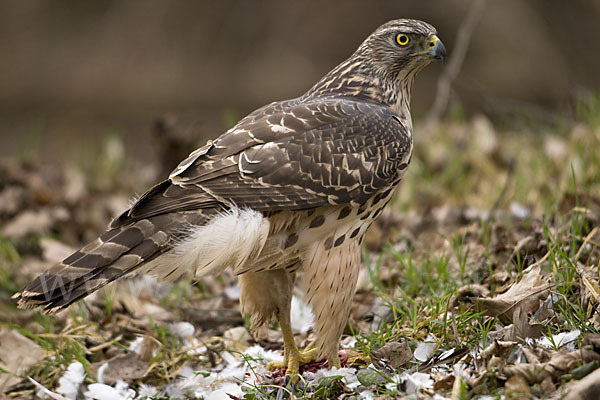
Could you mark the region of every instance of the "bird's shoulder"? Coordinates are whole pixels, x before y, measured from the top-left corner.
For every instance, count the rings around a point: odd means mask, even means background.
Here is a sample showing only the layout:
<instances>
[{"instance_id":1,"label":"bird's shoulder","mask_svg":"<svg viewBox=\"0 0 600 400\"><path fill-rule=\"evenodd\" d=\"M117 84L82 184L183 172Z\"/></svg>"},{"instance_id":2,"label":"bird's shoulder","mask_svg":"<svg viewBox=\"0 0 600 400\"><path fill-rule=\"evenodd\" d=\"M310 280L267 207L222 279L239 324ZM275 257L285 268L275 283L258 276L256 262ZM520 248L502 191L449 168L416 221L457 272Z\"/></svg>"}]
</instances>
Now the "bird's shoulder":
<instances>
[{"instance_id":1,"label":"bird's shoulder","mask_svg":"<svg viewBox=\"0 0 600 400\"><path fill-rule=\"evenodd\" d=\"M345 141L356 142L358 135L375 145L380 145L395 141L407 146L412 140L412 125L403 120L387 106L345 98L315 99L306 102L297 97L296 99L270 103L256 110L241 120L233 127L216 139L208 141L206 145L194 151L174 169L169 178L176 181L185 177L184 171L191 172L195 167L210 168L211 164L254 148L255 150L301 142L310 143L323 143L334 139L340 144Z\"/></svg>"}]
</instances>

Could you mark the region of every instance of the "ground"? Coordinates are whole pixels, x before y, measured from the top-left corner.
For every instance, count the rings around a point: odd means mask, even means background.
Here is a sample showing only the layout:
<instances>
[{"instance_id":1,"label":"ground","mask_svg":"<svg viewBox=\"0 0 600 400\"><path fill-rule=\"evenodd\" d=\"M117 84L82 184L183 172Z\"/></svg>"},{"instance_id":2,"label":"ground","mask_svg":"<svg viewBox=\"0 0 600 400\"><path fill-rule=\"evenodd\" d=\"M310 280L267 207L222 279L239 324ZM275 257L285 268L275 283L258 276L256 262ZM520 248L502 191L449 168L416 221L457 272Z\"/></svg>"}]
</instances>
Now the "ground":
<instances>
[{"instance_id":1,"label":"ground","mask_svg":"<svg viewBox=\"0 0 600 400\"><path fill-rule=\"evenodd\" d=\"M350 320L342 341L342 370L323 370L324 362L307 365L294 396L318 399L381 398L560 398L570 389L569 398L587 398L577 393L600 379L594 371L600 364L599 272L600 248L600 110L584 106L576 121L567 120L559 126L541 126L524 121L515 127L494 127L485 117L457 118L443 124L415 127L415 156L398 193L365 240L362 272ZM282 371L268 372L266 363L281 358L282 341L275 322L260 338L251 338L246 329L248 322L238 314L238 291L231 273L195 282L190 278L171 283L158 283L148 277L136 277L105 289L56 316L45 316L34 310L17 310L10 296L42 270L103 230L111 218L127 206L128 198L153 183L157 168L127 161L118 137L109 137L103 151L84 150L80 163L49 165L26 153L0 163L0 387L8 398L87 398L108 399L145 398L266 399L281 396ZM297 297L292 311L297 343L304 346L311 340L310 312Z\"/></svg>"}]
</instances>

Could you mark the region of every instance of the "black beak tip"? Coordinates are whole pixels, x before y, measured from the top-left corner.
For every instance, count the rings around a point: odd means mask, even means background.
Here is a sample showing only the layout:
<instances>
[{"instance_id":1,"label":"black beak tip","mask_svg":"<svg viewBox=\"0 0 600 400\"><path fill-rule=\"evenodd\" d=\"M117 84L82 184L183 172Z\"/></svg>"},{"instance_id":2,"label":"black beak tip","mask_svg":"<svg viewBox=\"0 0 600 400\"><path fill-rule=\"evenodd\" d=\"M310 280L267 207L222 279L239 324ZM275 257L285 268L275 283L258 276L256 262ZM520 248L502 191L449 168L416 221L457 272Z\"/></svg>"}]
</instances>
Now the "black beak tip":
<instances>
[{"instance_id":1,"label":"black beak tip","mask_svg":"<svg viewBox=\"0 0 600 400\"><path fill-rule=\"evenodd\" d=\"M444 45L441 41L438 41L435 47L432 51L431 54L432 58L443 61L446 59L446 49Z\"/></svg>"}]
</instances>

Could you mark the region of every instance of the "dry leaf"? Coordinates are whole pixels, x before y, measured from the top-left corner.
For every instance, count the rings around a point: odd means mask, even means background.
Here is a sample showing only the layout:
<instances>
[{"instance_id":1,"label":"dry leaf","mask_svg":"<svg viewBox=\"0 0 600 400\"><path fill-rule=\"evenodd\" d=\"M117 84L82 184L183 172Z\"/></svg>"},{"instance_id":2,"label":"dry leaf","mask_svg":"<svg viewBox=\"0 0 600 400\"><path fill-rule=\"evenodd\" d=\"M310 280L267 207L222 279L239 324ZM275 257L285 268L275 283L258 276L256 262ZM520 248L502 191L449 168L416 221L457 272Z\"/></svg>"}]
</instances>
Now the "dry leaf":
<instances>
[{"instance_id":1,"label":"dry leaf","mask_svg":"<svg viewBox=\"0 0 600 400\"><path fill-rule=\"evenodd\" d=\"M593 347L594 351L595 351L600 353L600 334L595 334L589 333L584 336L582 343L582 347L591 346Z\"/></svg>"},{"instance_id":2,"label":"dry leaf","mask_svg":"<svg viewBox=\"0 0 600 400\"><path fill-rule=\"evenodd\" d=\"M518 283L513 284L508 291L492 298L488 298L478 297L474 299L481 308L487 310L488 315L500 318L503 322L508 323L514 322L515 311L518 312L517 317L524 316L535 311L539 308L539 301L547 297L552 284L548 282L548 278L541 271L540 266L535 266L534 268L527 271ZM523 325L519 325L518 329L522 329Z\"/></svg>"},{"instance_id":3,"label":"dry leaf","mask_svg":"<svg viewBox=\"0 0 600 400\"><path fill-rule=\"evenodd\" d=\"M597 271L597 268L592 267L587 270L582 264L578 262L576 266L577 272L580 276L584 285L590 293L596 302L596 303L600 303L600 286L598 285L598 281L593 275L590 271Z\"/></svg>"},{"instance_id":4,"label":"dry leaf","mask_svg":"<svg viewBox=\"0 0 600 400\"><path fill-rule=\"evenodd\" d=\"M472 303L474 298L480 298L489 295L490 291L486 286L479 284L471 284L461 287L457 290L457 294L452 297L451 301L452 307L457 307L461 303Z\"/></svg>"},{"instance_id":5,"label":"dry leaf","mask_svg":"<svg viewBox=\"0 0 600 400\"><path fill-rule=\"evenodd\" d=\"M538 323L530 323L528 315L522 312L521 308L515 308L513 315L513 325L512 323L513 331L511 332L508 330L504 340L515 340L518 338L536 338L540 337L545 329L545 325Z\"/></svg>"},{"instance_id":6,"label":"dry leaf","mask_svg":"<svg viewBox=\"0 0 600 400\"><path fill-rule=\"evenodd\" d=\"M594 352L594 351L582 349L573 351L568 353L553 352L549 361L544 363L520 363L512 365L508 365L503 368L503 373L509 377L517 375L521 376L526 379L529 384L539 383L550 376L554 381L558 381L560 377L580 365L588 362L600 360L600 354Z\"/></svg>"},{"instance_id":7,"label":"dry leaf","mask_svg":"<svg viewBox=\"0 0 600 400\"><path fill-rule=\"evenodd\" d=\"M237 346L241 345L240 349L243 350L250 344L250 340L252 339L250 334L246 328L242 326L237 326L239 327L234 327L227 330L223 333L223 338L229 340L233 346Z\"/></svg>"},{"instance_id":8,"label":"dry leaf","mask_svg":"<svg viewBox=\"0 0 600 400\"><path fill-rule=\"evenodd\" d=\"M551 378L547 377L540 383L540 387L542 391L543 394L548 395L552 393L556 390L556 388Z\"/></svg>"},{"instance_id":9,"label":"dry leaf","mask_svg":"<svg viewBox=\"0 0 600 400\"><path fill-rule=\"evenodd\" d=\"M373 350L371 353L371 360L376 367L380 369L386 368L394 370L407 363L413 356L412 352L405 339L402 339L398 342L389 343L377 350Z\"/></svg>"},{"instance_id":10,"label":"dry leaf","mask_svg":"<svg viewBox=\"0 0 600 400\"><path fill-rule=\"evenodd\" d=\"M507 271L502 270L498 270L493 273L488 279L489 285L496 287L501 287L510 282L511 276ZM498 292L501 289L497 289Z\"/></svg>"},{"instance_id":11,"label":"dry leaf","mask_svg":"<svg viewBox=\"0 0 600 400\"><path fill-rule=\"evenodd\" d=\"M102 376L102 383L109 385L114 385L118 379L130 383L143 377L148 369L149 363L141 359L139 355L135 352L131 351L131 352L117 356L108 361L108 367L106 367Z\"/></svg>"},{"instance_id":12,"label":"dry leaf","mask_svg":"<svg viewBox=\"0 0 600 400\"><path fill-rule=\"evenodd\" d=\"M0 368L10 372L16 376L5 374L0 375L0 388L5 389L21 381L20 376L25 373L32 366L38 363L43 359L44 355L42 348L33 341L14 330L2 330L0 333Z\"/></svg>"},{"instance_id":13,"label":"dry leaf","mask_svg":"<svg viewBox=\"0 0 600 400\"><path fill-rule=\"evenodd\" d=\"M600 369L597 370L583 378L572 386L570 388L567 394L564 398L566 400L579 400L596 399L600 398Z\"/></svg>"},{"instance_id":14,"label":"dry leaf","mask_svg":"<svg viewBox=\"0 0 600 400\"><path fill-rule=\"evenodd\" d=\"M531 390L528 383L522 376L518 375L514 375L507 380L505 384L505 392L510 393L518 394L520 398L531 398L532 396Z\"/></svg>"},{"instance_id":15,"label":"dry leaf","mask_svg":"<svg viewBox=\"0 0 600 400\"><path fill-rule=\"evenodd\" d=\"M61 207L52 208L48 207L36 211L30 210L23 211L10 221L5 224L2 231L4 236L14 239L18 239L30 234L39 235L48 234L56 224L68 220L69 214L65 208Z\"/></svg>"},{"instance_id":16,"label":"dry leaf","mask_svg":"<svg viewBox=\"0 0 600 400\"><path fill-rule=\"evenodd\" d=\"M495 340L483 350L481 352L479 355L481 359L486 360L494 356L499 356L505 359L512 350L518 343L514 341L503 341Z\"/></svg>"}]
</instances>

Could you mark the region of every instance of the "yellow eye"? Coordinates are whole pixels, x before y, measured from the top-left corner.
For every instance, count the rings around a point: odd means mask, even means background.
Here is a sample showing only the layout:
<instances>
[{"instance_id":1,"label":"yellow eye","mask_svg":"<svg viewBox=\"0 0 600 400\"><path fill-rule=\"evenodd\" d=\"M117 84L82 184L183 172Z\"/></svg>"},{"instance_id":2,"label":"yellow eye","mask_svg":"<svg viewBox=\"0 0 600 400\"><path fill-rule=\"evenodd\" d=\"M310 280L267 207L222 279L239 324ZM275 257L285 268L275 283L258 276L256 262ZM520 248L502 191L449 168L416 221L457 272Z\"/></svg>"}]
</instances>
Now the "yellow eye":
<instances>
[{"instance_id":1,"label":"yellow eye","mask_svg":"<svg viewBox=\"0 0 600 400\"><path fill-rule=\"evenodd\" d=\"M409 42L410 39L409 39L408 35L404 34L398 34L396 37L396 42L401 46L406 46Z\"/></svg>"}]
</instances>

